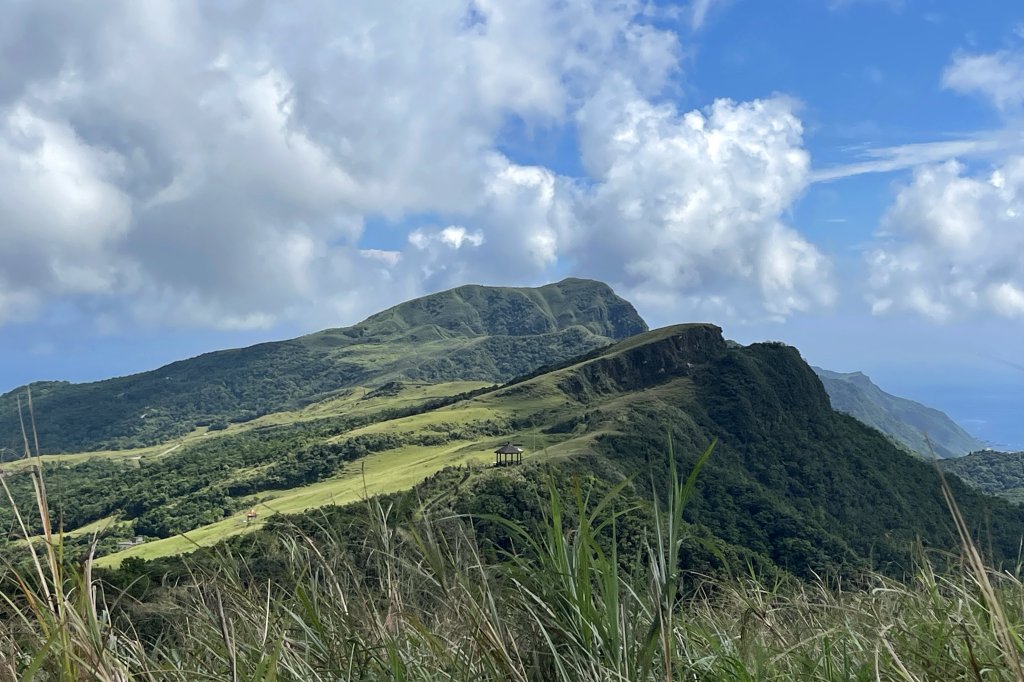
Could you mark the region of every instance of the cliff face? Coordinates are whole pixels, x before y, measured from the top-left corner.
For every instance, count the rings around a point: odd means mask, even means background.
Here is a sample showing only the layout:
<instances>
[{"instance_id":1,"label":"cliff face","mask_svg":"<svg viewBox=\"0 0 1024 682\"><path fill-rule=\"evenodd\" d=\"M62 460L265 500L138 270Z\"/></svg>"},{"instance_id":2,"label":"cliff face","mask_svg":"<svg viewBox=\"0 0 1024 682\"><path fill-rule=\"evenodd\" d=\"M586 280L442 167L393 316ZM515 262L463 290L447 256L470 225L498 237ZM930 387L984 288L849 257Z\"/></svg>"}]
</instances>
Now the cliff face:
<instances>
[{"instance_id":1,"label":"cliff face","mask_svg":"<svg viewBox=\"0 0 1024 682\"><path fill-rule=\"evenodd\" d=\"M662 492L669 475L665 457L670 447L685 472L712 440L719 444L701 472L688 511L692 522L703 524L726 543L748 549L797 574L811 577L836 570L856 573L867 566L899 575L913 568L912 546L921 541L928 547L950 548L954 535L935 466L900 451L881 434L850 417L833 411L821 381L795 348L776 343L753 344L745 347L726 344L715 326L695 325L669 331L659 330L618 345L559 377L559 385L585 405L566 402L565 410L576 409L583 414L558 422L550 433L598 432L595 448L603 457L602 464L619 473L613 478ZM991 539L990 547L998 562L1017 558L1022 523L1019 508L975 494L951 477L954 494L966 517Z\"/></svg>"},{"instance_id":2,"label":"cliff face","mask_svg":"<svg viewBox=\"0 0 1024 682\"><path fill-rule=\"evenodd\" d=\"M690 324L661 329L620 344L621 348L613 347L600 357L577 368L559 381L558 388L583 403L599 396L639 390L671 379L687 376L698 366L726 349L726 345L721 328L710 324Z\"/></svg>"}]
</instances>

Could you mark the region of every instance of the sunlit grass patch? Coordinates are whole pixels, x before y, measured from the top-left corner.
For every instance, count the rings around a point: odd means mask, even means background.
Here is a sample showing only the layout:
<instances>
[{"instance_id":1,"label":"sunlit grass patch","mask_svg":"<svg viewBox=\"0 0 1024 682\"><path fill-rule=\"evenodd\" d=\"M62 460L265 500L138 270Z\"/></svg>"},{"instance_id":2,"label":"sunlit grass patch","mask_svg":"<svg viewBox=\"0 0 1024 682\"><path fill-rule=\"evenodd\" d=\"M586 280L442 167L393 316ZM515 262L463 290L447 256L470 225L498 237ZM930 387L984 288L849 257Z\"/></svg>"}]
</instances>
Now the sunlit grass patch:
<instances>
[{"instance_id":1,"label":"sunlit grass patch","mask_svg":"<svg viewBox=\"0 0 1024 682\"><path fill-rule=\"evenodd\" d=\"M432 474L446 467L474 464L485 465L493 461L492 449L465 442L459 442L436 447L411 446L369 455L348 466L335 477L315 484L283 491L273 491L256 496L260 500L252 502L260 517L253 523L246 523L244 512L240 512L222 521L195 529L180 536L156 540L96 559L98 566L115 566L128 557L151 558L191 552L200 546L209 546L223 539L259 528L266 517L276 513L291 514L322 506L346 504L374 495L409 489Z\"/></svg>"}]
</instances>

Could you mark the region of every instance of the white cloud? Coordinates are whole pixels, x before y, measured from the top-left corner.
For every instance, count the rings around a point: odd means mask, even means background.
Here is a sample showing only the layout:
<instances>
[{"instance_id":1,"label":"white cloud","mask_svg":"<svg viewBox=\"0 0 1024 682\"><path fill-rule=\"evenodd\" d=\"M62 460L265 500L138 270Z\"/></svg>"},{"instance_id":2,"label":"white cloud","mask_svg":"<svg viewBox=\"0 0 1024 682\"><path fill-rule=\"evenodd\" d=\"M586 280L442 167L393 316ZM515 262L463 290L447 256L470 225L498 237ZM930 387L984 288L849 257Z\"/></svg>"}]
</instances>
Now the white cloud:
<instances>
[{"instance_id":1,"label":"white cloud","mask_svg":"<svg viewBox=\"0 0 1024 682\"><path fill-rule=\"evenodd\" d=\"M468 246L480 247L484 242L483 232L478 231L470 233L465 227L452 225L433 232L420 228L413 231L408 238L409 242L417 249L423 251L436 244L457 250L461 248L464 243Z\"/></svg>"},{"instance_id":2,"label":"white cloud","mask_svg":"<svg viewBox=\"0 0 1024 682\"><path fill-rule=\"evenodd\" d=\"M997 313L1006 317L1024 317L1024 290L1021 285L1009 282L1003 282L992 287L990 291L990 297L992 306Z\"/></svg>"},{"instance_id":3,"label":"white cloud","mask_svg":"<svg viewBox=\"0 0 1024 682\"><path fill-rule=\"evenodd\" d=\"M1008 118L1005 129L970 141L910 151L904 155L918 162L911 183L901 186L881 225L879 241L868 253L870 300L874 313L911 311L942 322L970 315L996 315L1008 318L1024 318L1024 134L1014 116L1024 103L1024 54L1004 51L989 54L957 54L943 75L943 85L959 92L984 95ZM943 151L949 157L991 159L989 170L973 171L958 160L940 161Z\"/></svg>"},{"instance_id":4,"label":"white cloud","mask_svg":"<svg viewBox=\"0 0 1024 682\"><path fill-rule=\"evenodd\" d=\"M482 222L489 224L491 233L495 234L493 253L496 258L525 274L535 276L556 263L567 235L573 230L577 209L572 182L540 167L516 165L499 156L492 161L493 170L478 210Z\"/></svg>"},{"instance_id":5,"label":"white cloud","mask_svg":"<svg viewBox=\"0 0 1024 682\"><path fill-rule=\"evenodd\" d=\"M671 309L757 316L764 312L776 318L831 303L833 297L828 260L784 221L785 213L808 184L809 157L802 145L802 127L791 100L780 98L743 103L719 100L706 110L680 113L668 105L654 106L623 85L605 89L580 112L582 150L589 173L598 181L589 194L581 223L587 226L572 245L571 255L586 270L601 273L642 297Z\"/></svg>"},{"instance_id":6,"label":"white cloud","mask_svg":"<svg viewBox=\"0 0 1024 682\"><path fill-rule=\"evenodd\" d=\"M130 199L114 185L123 171L117 157L87 144L66 124L45 119L23 106L14 106L0 120L0 219L3 247L0 251L0 287L8 290L7 299L20 301L2 307L11 310L28 306L31 299L44 295L107 292L113 287L118 277L118 269L107 253L108 248L122 239L129 227Z\"/></svg>"},{"instance_id":7,"label":"white cloud","mask_svg":"<svg viewBox=\"0 0 1024 682\"><path fill-rule=\"evenodd\" d=\"M809 157L802 145L802 126L793 111L795 102L782 98L739 104L722 99L704 111L679 112L671 104L653 105L628 80L612 79L579 110L576 122L587 181L562 177L545 168L518 165L499 155L492 157L485 188L463 226L413 231L409 241L419 253L406 264L416 263L434 288L467 280L527 284L545 276L559 263L572 264L573 271L611 282L650 311L682 320L697 315L714 318L775 319L830 304L835 296L828 259L785 222L786 213L808 184ZM482 231L472 250L465 247L470 223Z\"/></svg>"},{"instance_id":8,"label":"white cloud","mask_svg":"<svg viewBox=\"0 0 1024 682\"><path fill-rule=\"evenodd\" d=\"M480 246L484 241L483 234L479 232L469 233L464 227L458 226L450 226L443 229L439 234L439 240L455 249L460 248L464 242L473 246Z\"/></svg>"},{"instance_id":9,"label":"white cloud","mask_svg":"<svg viewBox=\"0 0 1024 682\"><path fill-rule=\"evenodd\" d=\"M267 324L317 301L324 289L353 291L353 284L381 277L379 263L357 255L365 214L398 218L415 213L474 215L482 197L504 182L493 162L498 135L511 116L533 125L559 126L610 70L622 70L643 87L657 89L677 66L675 35L641 23L641 3L457 0L410 4L397 2L230 7L198 2L124 2L76 10L56 1L21 4L6 11L0 46L9 62L0 75L0 228L5 245L0 264L3 316L54 296L81 294L118 296L130 310L162 311L162 321L235 327ZM481 227L472 227L463 238L479 245ZM542 237L529 251L551 250Z\"/></svg>"},{"instance_id":10,"label":"white cloud","mask_svg":"<svg viewBox=\"0 0 1024 682\"><path fill-rule=\"evenodd\" d=\"M0 319L28 316L41 302L84 299L109 328L131 323L249 328L270 326L282 319L367 312L398 299L466 281L535 284L567 271L609 280L683 315L693 310L779 317L831 301L827 259L786 223L786 212L808 183L808 160L793 103L781 98L747 103L717 102L707 110L681 114L670 104L652 104L680 63L678 36L647 22L648 3L556 0L339 3L227 6L202 2L120 2L88 9L42 0L7 11L0 46L12 59L0 78ZM577 128L589 178L568 178L546 167L521 163L500 151L503 132L511 121L529 128ZM362 248L365 217L382 216L403 225L424 214L432 217L393 237L395 248ZM698 0L689 7L698 29L717 0Z\"/></svg>"},{"instance_id":11,"label":"white cloud","mask_svg":"<svg viewBox=\"0 0 1024 682\"><path fill-rule=\"evenodd\" d=\"M911 183L901 188L882 225L888 239L869 254L871 301L875 313L909 310L943 322L970 313L991 313L1010 318L1024 317L1024 158L1016 158L986 175L972 175L957 161L918 169Z\"/></svg>"},{"instance_id":12,"label":"white cloud","mask_svg":"<svg viewBox=\"0 0 1024 682\"><path fill-rule=\"evenodd\" d=\"M1000 111L1011 112L1024 108L1024 54L1011 51L1001 51L996 53L982 54L971 54L963 53L955 55L952 63L943 73L943 85L958 92L981 94L989 98Z\"/></svg>"},{"instance_id":13,"label":"white cloud","mask_svg":"<svg viewBox=\"0 0 1024 682\"><path fill-rule=\"evenodd\" d=\"M14 289L12 285L4 284L5 289L0 289L0 324L13 320L26 320L39 304L35 294L24 289Z\"/></svg>"},{"instance_id":14,"label":"white cloud","mask_svg":"<svg viewBox=\"0 0 1024 682\"><path fill-rule=\"evenodd\" d=\"M691 29L695 31L699 30L705 22L710 11L715 5L722 4L723 0L693 0L690 6L690 13Z\"/></svg>"},{"instance_id":15,"label":"white cloud","mask_svg":"<svg viewBox=\"0 0 1024 682\"><path fill-rule=\"evenodd\" d=\"M1005 156L1007 152L1024 151L1024 133L1012 130L998 130L973 135L966 138L865 149L861 154L862 160L847 164L813 170L811 177L812 182L827 182L870 173L883 173L911 169L922 165L942 162L952 158L969 159L981 159Z\"/></svg>"},{"instance_id":16,"label":"white cloud","mask_svg":"<svg viewBox=\"0 0 1024 682\"><path fill-rule=\"evenodd\" d=\"M388 266L393 267L400 262L402 256L401 252L392 250L370 249L362 249L359 252L362 257L372 260L378 261Z\"/></svg>"}]
</instances>

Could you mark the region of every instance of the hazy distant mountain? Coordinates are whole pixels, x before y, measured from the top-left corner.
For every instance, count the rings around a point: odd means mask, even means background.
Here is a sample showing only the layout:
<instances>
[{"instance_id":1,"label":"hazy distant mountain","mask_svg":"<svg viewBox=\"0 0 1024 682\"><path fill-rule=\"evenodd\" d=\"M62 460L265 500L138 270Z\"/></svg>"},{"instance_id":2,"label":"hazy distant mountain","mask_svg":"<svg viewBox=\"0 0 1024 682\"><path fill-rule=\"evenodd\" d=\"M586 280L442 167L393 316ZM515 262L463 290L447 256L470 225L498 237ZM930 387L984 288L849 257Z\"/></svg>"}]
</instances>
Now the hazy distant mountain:
<instances>
[{"instance_id":1,"label":"hazy distant mountain","mask_svg":"<svg viewBox=\"0 0 1024 682\"><path fill-rule=\"evenodd\" d=\"M985 444L972 436L944 413L911 400L894 396L882 390L861 372L839 373L815 367L815 371L824 385L834 409L848 414L888 435L913 451L930 457L929 440L936 455L942 458L959 457L984 448Z\"/></svg>"}]
</instances>

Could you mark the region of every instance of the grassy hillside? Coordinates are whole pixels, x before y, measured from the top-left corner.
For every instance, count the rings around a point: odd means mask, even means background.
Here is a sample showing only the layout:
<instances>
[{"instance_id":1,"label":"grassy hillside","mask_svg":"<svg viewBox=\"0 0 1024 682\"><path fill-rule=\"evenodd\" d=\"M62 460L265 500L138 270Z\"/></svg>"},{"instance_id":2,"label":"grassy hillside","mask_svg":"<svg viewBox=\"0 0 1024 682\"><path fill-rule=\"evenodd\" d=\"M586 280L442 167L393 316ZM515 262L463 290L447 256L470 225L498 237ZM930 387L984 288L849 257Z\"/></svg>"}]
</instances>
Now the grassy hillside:
<instances>
[{"instance_id":1,"label":"grassy hillside","mask_svg":"<svg viewBox=\"0 0 1024 682\"><path fill-rule=\"evenodd\" d=\"M997 495L1017 503L1024 502L1024 452L1009 453L987 450L973 453L964 457L941 462L943 469L956 475L973 487L988 494Z\"/></svg>"},{"instance_id":2,"label":"grassy hillside","mask_svg":"<svg viewBox=\"0 0 1024 682\"><path fill-rule=\"evenodd\" d=\"M363 495L405 490L451 466L471 467L455 475L457 492L447 497L453 511L475 513L497 511L526 520L537 517L535 488L544 467L554 467L563 482L580 475L608 482L627 480L635 504L646 506L669 478L664 456L670 438L683 471L714 438L720 443L703 473L686 517L716 549L700 561L721 552L804 577L823 572L855 575L871 567L897 575L910 568L914 544L951 549L957 542L934 467L901 451L877 431L832 410L822 384L794 349L774 343L730 348L713 325L681 325L638 335L577 362L496 388L481 388L443 399L405 401L410 385L396 385L336 402L332 416L242 428L197 440L149 462L99 457L60 471L64 519L70 528L112 517L132 522L121 531L146 535L149 543L104 557L103 564L115 565L127 557L155 558L260 530L275 512L292 513L319 506L355 501ZM1015 557L1024 528L1024 516L1011 504L976 493L953 479L954 494L997 561ZM511 471L486 468L494 447L508 439L524 443L528 465ZM8 479L17 496L28 503L32 493L26 471ZM242 512L254 506L260 517L247 525ZM267 551L250 544L254 557ZM434 495L422 488L415 495Z\"/></svg>"},{"instance_id":3,"label":"grassy hillside","mask_svg":"<svg viewBox=\"0 0 1024 682\"><path fill-rule=\"evenodd\" d=\"M824 578L806 582L792 580L714 548L714 540L684 521L692 490L684 472L670 472L662 514L637 505L629 493L590 477L573 478L522 467L490 478L487 520L450 515L442 499L460 494L469 477L465 471L447 470L420 487L421 496L391 495L315 517L285 520L246 547L244 540L189 559L187 565L133 561L117 572L96 571L90 561L60 562L61 544L15 574L0 571L5 598L0 604L0 677L5 679L105 680L475 680L479 681L678 680L1024 680L1020 654L1022 583L1019 572L996 572L978 559L977 548L965 533L960 539L963 561L936 562L921 555L912 577L902 583L875 573L860 574L857 584ZM518 520L503 513L532 498L535 517ZM694 561L701 555L729 563L734 574ZM492 484L513 481L537 483L531 490ZM506 550L495 556L492 543L503 538ZM483 521L502 533L487 536Z\"/></svg>"},{"instance_id":4,"label":"grassy hillside","mask_svg":"<svg viewBox=\"0 0 1024 682\"><path fill-rule=\"evenodd\" d=\"M646 325L629 303L615 295L607 285L589 280L569 279L535 289L466 286L411 301L377 314L352 327L328 330L297 339L211 353L140 374L92 383L40 382L32 385L41 443L44 452L145 447L212 425L217 427L314 402L354 386L374 386L398 379L436 382L466 380L501 382L548 364L559 362L646 330ZM16 401L23 388L0 397L0 445L16 447L20 440Z\"/></svg>"},{"instance_id":5,"label":"grassy hillside","mask_svg":"<svg viewBox=\"0 0 1024 682\"><path fill-rule=\"evenodd\" d=\"M883 391L861 372L840 373L814 368L829 395L833 408L850 415L888 435L914 452L930 458L932 451L941 458L959 457L984 447L984 443L973 437L944 413L911 400L894 396Z\"/></svg>"},{"instance_id":6,"label":"grassy hillside","mask_svg":"<svg viewBox=\"0 0 1024 682\"><path fill-rule=\"evenodd\" d=\"M34 536L39 564L28 560L29 545L8 510L0 520L12 533L0 545L2 675L20 680L38 671L53 679L132 679L135 670L152 671L146 679L192 679L199 675L244 679L466 679L483 680L672 679L1021 679L1019 543L1024 534L1024 513L1015 505L973 491L951 476L948 489L965 521L957 527L934 465L903 452L877 431L832 409L821 382L795 349L779 344L729 345L713 325L681 325L646 333L505 385L394 383L352 389L323 402L136 452L97 452L43 459L52 524L63 518L68 532L52 546ZM7 464L5 482L23 511L29 534L43 530L35 505L33 462ZM509 439L525 444L528 461L517 467L487 467L494 446ZM144 534L144 544L116 552L116 538ZM87 559L96 532L98 562Z\"/></svg>"}]
</instances>

